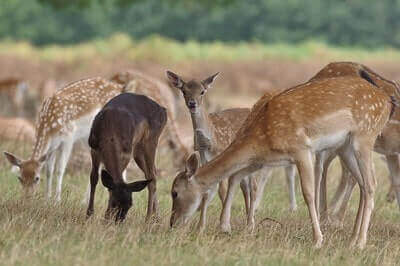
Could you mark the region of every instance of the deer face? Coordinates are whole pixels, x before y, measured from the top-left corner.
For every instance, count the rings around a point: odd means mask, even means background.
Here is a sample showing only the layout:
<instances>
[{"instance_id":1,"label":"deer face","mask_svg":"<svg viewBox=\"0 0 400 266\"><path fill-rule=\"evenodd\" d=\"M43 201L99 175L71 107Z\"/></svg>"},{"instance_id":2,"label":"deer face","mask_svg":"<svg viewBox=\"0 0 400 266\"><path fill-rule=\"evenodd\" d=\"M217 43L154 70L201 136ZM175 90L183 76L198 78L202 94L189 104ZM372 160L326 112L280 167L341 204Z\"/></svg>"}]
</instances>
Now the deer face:
<instances>
[{"instance_id":1,"label":"deer face","mask_svg":"<svg viewBox=\"0 0 400 266\"><path fill-rule=\"evenodd\" d=\"M47 158L49 153L43 156L38 160L32 160L34 159L24 161L18 158L14 155L5 151L4 153L7 159L13 166L18 168L18 178L22 186L25 191L25 195L29 195L36 191L37 186L40 182L40 171L42 166L44 162Z\"/></svg>"},{"instance_id":2,"label":"deer face","mask_svg":"<svg viewBox=\"0 0 400 266\"><path fill-rule=\"evenodd\" d=\"M197 113L199 109L202 105L204 96L211 87L211 85L216 78L218 76L219 72L209 77L202 81L193 80L186 82L179 76L171 71L167 71L167 76L173 86L181 90L185 100L186 105L191 113Z\"/></svg>"},{"instance_id":3,"label":"deer face","mask_svg":"<svg viewBox=\"0 0 400 266\"><path fill-rule=\"evenodd\" d=\"M171 191L172 201L172 209L170 221L170 226L172 227L178 224L186 224L190 218L195 212L199 207L203 196L200 187L196 181L194 175L197 171L199 164L199 160L196 154L192 154L188 159L186 163L186 167L185 171L179 173L176 177L173 183Z\"/></svg>"},{"instance_id":4,"label":"deer face","mask_svg":"<svg viewBox=\"0 0 400 266\"><path fill-rule=\"evenodd\" d=\"M109 190L110 194L109 202L108 207L106 213L106 219L113 217L115 217L115 222L122 222L125 218L128 211L132 205L132 192L137 192L142 190L153 180L146 180L134 182L127 184L123 183L115 183L114 180L108 172L102 169L101 179L104 186Z\"/></svg>"}]
</instances>

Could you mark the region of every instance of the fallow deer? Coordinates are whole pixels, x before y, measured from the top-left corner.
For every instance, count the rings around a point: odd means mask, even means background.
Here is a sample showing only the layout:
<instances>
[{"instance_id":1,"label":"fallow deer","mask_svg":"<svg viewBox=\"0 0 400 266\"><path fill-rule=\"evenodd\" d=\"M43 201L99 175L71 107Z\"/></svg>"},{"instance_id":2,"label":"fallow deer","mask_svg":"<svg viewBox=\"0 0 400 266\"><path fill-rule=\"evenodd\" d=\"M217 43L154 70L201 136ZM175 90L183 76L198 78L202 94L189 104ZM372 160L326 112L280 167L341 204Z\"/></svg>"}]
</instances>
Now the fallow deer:
<instances>
[{"instance_id":1,"label":"fallow deer","mask_svg":"<svg viewBox=\"0 0 400 266\"><path fill-rule=\"evenodd\" d=\"M24 100L26 95L28 91L28 85L26 81L16 78L5 78L7 79L0 80L0 94L5 95L12 105L11 107L14 109L14 113L17 114L21 114L23 110Z\"/></svg>"},{"instance_id":2,"label":"fallow deer","mask_svg":"<svg viewBox=\"0 0 400 266\"><path fill-rule=\"evenodd\" d=\"M167 135L169 143L172 144L175 158L174 162L177 162L178 165L184 163L184 159L189 155L189 151L193 149L185 140L178 128L177 121L177 108L178 104L170 88L156 78L150 77L136 70L130 70L117 73L112 76L111 80L125 86L125 91L135 93L146 95L159 104L167 109L168 119L166 129L163 134Z\"/></svg>"},{"instance_id":3,"label":"fallow deer","mask_svg":"<svg viewBox=\"0 0 400 266\"><path fill-rule=\"evenodd\" d=\"M190 112L193 126L194 138L194 150L200 152L201 164L203 165L224 150L233 140L237 132L251 111L247 108L235 108L209 114L203 104L205 96L219 73L215 74L201 81L198 81L193 79L187 82L180 76L170 71L166 71L167 76L173 86L181 91L185 100L186 105ZM263 172L262 177L257 184L254 179L245 178L240 184L245 201L247 215L249 215L251 201L255 201L255 209L260 201L267 178L270 176L271 169L267 168ZM295 183L294 185L295 171L294 166L288 166L286 169L289 192L290 204L290 209L294 211L297 207L295 196ZM204 197L200 209L201 211L199 225L199 229L204 229L206 221L206 211L208 203L213 197L212 193ZM219 185L219 195L222 203L226 196L228 180L223 180ZM248 222L252 222L252 217L248 217Z\"/></svg>"},{"instance_id":4,"label":"fallow deer","mask_svg":"<svg viewBox=\"0 0 400 266\"><path fill-rule=\"evenodd\" d=\"M398 204L400 208L400 164L399 159L400 147L399 143L400 139L400 113L397 107L390 119L377 139L375 143L374 150L379 153L385 155L390 175L391 183L391 187L390 191L394 191L397 198ZM327 65L314 76L310 81L342 76L349 76L362 78L377 86L377 90L382 90L388 95L399 101L400 93L398 85L394 82L384 78L367 67L361 64L350 62L335 62ZM347 203L350 197L355 184L355 180L348 177L350 173L345 167L342 167L342 179L329 208L332 210L332 218L335 223L341 224L343 221ZM319 203L317 196L317 205L320 204L321 208L320 212L323 219L327 218L326 180L327 170L331 161L336 155L336 151L330 151L324 154L322 153L317 156L317 173L316 171L317 180L321 179L321 195ZM370 108L374 108L372 105Z\"/></svg>"},{"instance_id":5,"label":"fallow deer","mask_svg":"<svg viewBox=\"0 0 400 266\"><path fill-rule=\"evenodd\" d=\"M232 176L221 217L221 227L227 224L226 207L232 199L233 192L232 188L246 175L265 166L277 165L296 164L300 177L302 190L312 223L315 247L321 247L323 240L315 204L314 191L314 166L313 157L316 153L329 148L340 148L340 156L357 180L361 191L359 207L350 245L357 244L360 249L366 245L367 234L371 213L374 207L374 195L376 184L372 169L372 153L374 142L388 120L393 107L390 97L363 79L346 77L319 80L303 84L287 90L275 96L270 100L262 99L257 103L232 142L225 150L211 161L199 168L197 155L192 155L187 162L186 171L179 173L173 182L171 193L173 201L170 225L186 223L199 206L205 193L223 179Z\"/></svg>"},{"instance_id":6,"label":"fallow deer","mask_svg":"<svg viewBox=\"0 0 400 266\"><path fill-rule=\"evenodd\" d=\"M6 157L11 164L18 167L20 171L20 180L23 187L27 192L35 190L40 180L40 171L46 161L47 189L47 197L50 198L52 193L52 181L56 160L58 169L56 193L56 200L60 201L63 175L74 144L77 140L84 139L88 139L91 123L97 113L108 100L122 92L123 88L121 85L99 77L80 80L74 82L57 91L54 95L43 102L36 124L36 136L31 157L27 160L21 160L11 153L5 152Z\"/></svg>"},{"instance_id":7,"label":"fallow deer","mask_svg":"<svg viewBox=\"0 0 400 266\"><path fill-rule=\"evenodd\" d=\"M150 99L146 96L129 93L124 93L111 99L95 117L90 133L89 140L89 145L91 149L92 164L92 168L90 176L90 193L89 204L86 215L90 216L93 212L94 197L97 183L100 164L104 165L105 169L102 173L102 183L110 192L110 197L108 207L106 213L106 218L109 218L112 214L116 214L116 221L122 221L132 204L132 198L131 193L142 189L148 184L149 195L146 221L157 211L156 184L156 172L154 164L158 141L167 121L167 114L166 109ZM147 180L128 184L125 183L122 175L131 159L133 157L138 166L144 173Z\"/></svg>"},{"instance_id":8,"label":"fallow deer","mask_svg":"<svg viewBox=\"0 0 400 266\"><path fill-rule=\"evenodd\" d=\"M3 140L21 141L31 143L34 141L35 134L35 130L32 124L28 121L22 118L12 118L0 117L0 139Z\"/></svg>"}]
</instances>

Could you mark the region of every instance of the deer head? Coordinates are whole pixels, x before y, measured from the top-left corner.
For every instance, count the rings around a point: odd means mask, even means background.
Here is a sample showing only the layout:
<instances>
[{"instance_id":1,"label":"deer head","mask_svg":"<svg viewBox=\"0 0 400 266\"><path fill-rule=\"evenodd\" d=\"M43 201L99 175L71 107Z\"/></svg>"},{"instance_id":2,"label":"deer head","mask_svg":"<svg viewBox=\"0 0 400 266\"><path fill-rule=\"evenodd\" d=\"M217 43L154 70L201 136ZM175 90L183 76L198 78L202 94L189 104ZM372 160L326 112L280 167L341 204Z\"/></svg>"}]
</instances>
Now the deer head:
<instances>
[{"instance_id":1,"label":"deer head","mask_svg":"<svg viewBox=\"0 0 400 266\"><path fill-rule=\"evenodd\" d=\"M197 113L199 109L203 103L203 97L211 87L211 85L219 74L218 72L211 76L201 81L193 80L188 81L190 82L185 82L180 76L170 71L167 71L166 74L169 80L173 86L181 91L184 97L185 102L191 113Z\"/></svg>"},{"instance_id":2,"label":"deer head","mask_svg":"<svg viewBox=\"0 0 400 266\"><path fill-rule=\"evenodd\" d=\"M199 167L199 157L197 153L193 153L187 160L185 170L177 174L176 178L174 180L171 191L172 201L173 201L170 222L171 227L179 223L186 224L190 218L199 207L201 202L203 193L201 187L196 181L194 177Z\"/></svg>"},{"instance_id":3,"label":"deer head","mask_svg":"<svg viewBox=\"0 0 400 266\"><path fill-rule=\"evenodd\" d=\"M34 193L40 181L40 171L44 162L48 159L52 152L49 152L42 156L38 159L22 160L18 158L14 155L5 151L4 153L7 159L13 166L18 168L18 178L26 193L27 194Z\"/></svg>"},{"instance_id":4,"label":"deer head","mask_svg":"<svg viewBox=\"0 0 400 266\"><path fill-rule=\"evenodd\" d=\"M134 182L128 184L122 183L116 183L113 178L106 170L102 170L101 177L102 182L105 187L109 190L110 194L108 208L106 212L106 218L115 217L115 222L122 222L125 218L128 211L132 205L132 192L138 192L144 189L152 180L146 180Z\"/></svg>"}]
</instances>

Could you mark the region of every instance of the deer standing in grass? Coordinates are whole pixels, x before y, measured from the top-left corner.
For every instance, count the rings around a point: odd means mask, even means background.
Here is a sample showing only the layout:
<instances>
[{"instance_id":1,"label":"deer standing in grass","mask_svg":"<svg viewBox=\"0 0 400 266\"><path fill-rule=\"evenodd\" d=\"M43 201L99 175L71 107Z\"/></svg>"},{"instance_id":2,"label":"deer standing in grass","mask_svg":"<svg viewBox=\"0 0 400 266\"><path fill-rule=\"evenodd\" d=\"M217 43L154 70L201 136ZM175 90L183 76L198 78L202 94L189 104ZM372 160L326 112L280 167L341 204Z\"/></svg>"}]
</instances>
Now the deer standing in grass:
<instances>
[{"instance_id":1,"label":"deer standing in grass","mask_svg":"<svg viewBox=\"0 0 400 266\"><path fill-rule=\"evenodd\" d=\"M202 165L209 161L223 151L233 140L237 132L251 111L247 108L235 108L209 114L205 108L203 102L205 96L218 74L215 74L201 81L193 80L186 82L178 75L170 71L166 71L167 76L173 86L181 91L191 115L194 135L194 147L195 151L199 151ZM271 173L271 169L267 168L263 171L262 177L257 184L255 179L247 177L241 181L240 186L244 196L247 216L249 213L251 204L254 204L256 209L262 196L263 190L267 180ZM294 166L289 166L285 168L287 176L287 181L289 190L290 206L291 211L297 208L295 196L295 170ZM201 213L200 215L199 228L204 229L206 221L206 213L207 207L214 195L216 189L212 189L209 194L204 197L200 207ZM219 195L222 202L225 200L228 180L223 180L219 185ZM252 221L253 217L248 217L248 223Z\"/></svg>"},{"instance_id":2,"label":"deer standing in grass","mask_svg":"<svg viewBox=\"0 0 400 266\"><path fill-rule=\"evenodd\" d=\"M146 95L159 104L167 109L168 119L167 125L162 137L166 135L169 143L173 148L175 158L174 162L178 165L184 164L184 160L189 156L189 152L192 148L185 140L178 128L177 117L177 108L178 104L170 88L163 83L138 71L132 70L117 73L112 76L111 80L125 86L125 91L135 93Z\"/></svg>"},{"instance_id":3,"label":"deer standing in grass","mask_svg":"<svg viewBox=\"0 0 400 266\"><path fill-rule=\"evenodd\" d=\"M385 155L390 175L391 188L388 195L393 191L400 208L400 164L399 160L400 146L400 112L396 107L388 122L377 139L374 146L374 150L379 153ZM376 73L364 65L351 62L335 62L327 65L314 76L310 81L314 81L328 78L348 76L361 78L369 81L372 85L376 86L375 90L380 90L399 102L400 90L396 83L386 79ZM346 207L355 184L355 179L349 178L350 172L346 167L342 167L342 177L340 183L329 208L332 212L331 220L340 225L343 223ZM326 189L327 170L332 160L337 155L337 151L331 150L317 155L317 170L316 174L317 180L321 180L320 189L320 199L318 202L318 195L316 204L321 206L320 212L322 219L328 219L328 212ZM371 106L367 109L374 109L376 106ZM319 186L317 185L317 192Z\"/></svg>"},{"instance_id":4,"label":"deer standing in grass","mask_svg":"<svg viewBox=\"0 0 400 266\"><path fill-rule=\"evenodd\" d=\"M390 97L378 90L371 84L363 79L346 77L326 79L303 84L285 91L269 100L262 99L257 103L232 142L223 152L199 169L197 155L192 155L187 162L186 171L179 173L173 182L171 193L173 200L170 224L186 223L198 207L207 191L225 178L231 177L227 195L221 217L221 228L228 223L226 206L232 201L233 187L246 175L265 166L296 164L300 177L302 192L309 211L312 224L315 247L321 247L323 239L315 204L314 155L324 149L340 148L339 155L357 180L361 192L358 212L350 244L363 248L366 242L371 213L374 207L374 195L376 184L372 168L372 152L375 141L388 120L393 107ZM368 107L374 106L373 110Z\"/></svg>"},{"instance_id":5,"label":"deer standing in grass","mask_svg":"<svg viewBox=\"0 0 400 266\"><path fill-rule=\"evenodd\" d=\"M129 93L123 93L110 100L96 116L91 129L89 139L89 145L91 149L92 164L92 168L90 176L90 194L89 205L87 211L88 216L92 215L96 185L97 185L100 164L104 165L104 169L101 176L103 185L108 188L110 195L109 203L106 213L106 219L114 215L117 222L124 220L127 213L132 204L132 192L141 190L148 185L149 194L146 221L157 211L155 158L158 141L167 121L167 110L145 96ZM141 181L128 184L124 182L123 174L132 157L133 157L138 166L144 173L147 181Z\"/></svg>"},{"instance_id":6,"label":"deer standing in grass","mask_svg":"<svg viewBox=\"0 0 400 266\"><path fill-rule=\"evenodd\" d=\"M19 179L23 187L28 192L32 192L37 186L40 180L40 172L43 166L46 162L47 190L47 197L51 199L52 193L52 180L56 164L58 169L57 177L56 200L60 202L63 176L72 150L75 142L82 139L87 140L89 136L90 128L92 122L96 114L109 99L121 93L123 87L118 84L102 78L94 78L86 79L74 82L57 91L54 95L43 102L36 124L36 136L31 157L27 160L21 160L11 153L5 152L6 157L11 164L18 167L20 171Z\"/></svg>"}]
</instances>

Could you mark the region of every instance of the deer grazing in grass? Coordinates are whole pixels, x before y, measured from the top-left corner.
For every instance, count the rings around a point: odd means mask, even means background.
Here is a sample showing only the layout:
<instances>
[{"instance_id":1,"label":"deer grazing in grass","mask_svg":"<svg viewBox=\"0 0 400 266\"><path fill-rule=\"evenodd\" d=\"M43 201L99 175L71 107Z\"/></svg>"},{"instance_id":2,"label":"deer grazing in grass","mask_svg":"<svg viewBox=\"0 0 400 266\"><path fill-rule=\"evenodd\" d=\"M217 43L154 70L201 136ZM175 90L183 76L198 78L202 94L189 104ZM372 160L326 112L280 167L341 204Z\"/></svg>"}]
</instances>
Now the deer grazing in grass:
<instances>
[{"instance_id":1,"label":"deer grazing in grass","mask_svg":"<svg viewBox=\"0 0 400 266\"><path fill-rule=\"evenodd\" d=\"M152 77L150 77L138 71L132 70L117 73L111 77L111 80L125 86L125 91L135 93L146 95L159 104L167 109L168 119L166 129L163 134L167 137L169 143L173 148L175 159L174 161L179 165L184 164L184 159L189 156L189 152L193 148L186 143L182 135L178 129L177 120L177 103L174 95L170 88L165 84Z\"/></svg>"},{"instance_id":2,"label":"deer grazing in grass","mask_svg":"<svg viewBox=\"0 0 400 266\"><path fill-rule=\"evenodd\" d=\"M1 80L0 81L0 93L1 95L5 95L12 105L13 110L15 114L20 114L23 112L23 108L25 97L28 91L28 85L25 81L15 78L9 78Z\"/></svg>"},{"instance_id":3,"label":"deer grazing in grass","mask_svg":"<svg viewBox=\"0 0 400 266\"><path fill-rule=\"evenodd\" d=\"M390 174L391 186L389 192L394 191L399 207L400 207L400 164L399 159L400 147L399 143L400 139L400 112L396 107L390 119L377 139L374 146L374 150L379 153L385 155ZM398 85L396 83L386 79L376 73L364 65L351 62L335 62L327 65L314 76L310 81L312 81L335 77L349 76L362 78L376 86L376 90L381 90L394 99L399 102L400 92ZM333 212L330 218L334 222L340 225L343 223L347 203L350 198L353 189L355 185L355 180L347 177L351 174L347 168L342 166L342 179L329 208ZM337 151L331 151L319 154L317 157L318 164L320 169L316 172L317 180L321 180L321 185L320 189L321 193L320 199L318 202L318 195L316 204L321 206L320 212L322 219L328 219L328 208L327 204L326 187L327 170L330 163L337 154ZM368 108L375 109L374 105ZM317 176L320 172L320 177Z\"/></svg>"},{"instance_id":4,"label":"deer grazing in grass","mask_svg":"<svg viewBox=\"0 0 400 266\"><path fill-rule=\"evenodd\" d=\"M247 108L235 108L209 114L204 106L203 101L205 96L218 74L215 74L201 81L193 80L186 82L178 75L170 71L166 71L167 76L173 86L181 91L191 116L194 134L194 149L200 153L201 163L203 165L224 150L233 140L237 132L251 111ZM254 178L246 178L241 181L240 186L242 190L245 201L247 216L250 212L251 200L257 209L267 179L271 172L271 168L265 168L263 175L257 184ZM290 209L294 211L297 207L295 196L295 186L294 182L295 174L295 170L294 166L289 166L285 168L287 175L290 203ZM211 189L208 194L204 197L200 207L201 212L200 217L199 228L204 229L206 221L206 210L208 204L214 196L215 189ZM228 180L223 180L219 185L219 195L222 202L225 200ZM248 222L251 223L252 217L248 217Z\"/></svg>"},{"instance_id":5,"label":"deer grazing in grass","mask_svg":"<svg viewBox=\"0 0 400 266\"><path fill-rule=\"evenodd\" d=\"M374 207L374 195L376 184L372 167L372 152L375 140L385 125L393 108L390 97L382 91L377 90L373 85L364 79L347 77L318 80L303 84L278 94L270 100L263 98L257 103L232 142L222 153L200 168L197 156L193 155L189 157L185 171L179 173L174 180L171 191L173 203L170 226L187 223L200 204L206 192L226 177L231 177L227 195L221 217L221 229L228 222L226 208L233 196L233 187L246 175L265 166L295 164L299 173L303 195L308 208L312 224L315 248L321 247L323 239L315 204L314 155L326 149L339 149L339 156L356 179L361 191L358 212L351 239L351 244L363 248L366 242L371 213Z\"/></svg>"},{"instance_id":6,"label":"deer grazing in grass","mask_svg":"<svg viewBox=\"0 0 400 266\"><path fill-rule=\"evenodd\" d=\"M20 181L23 187L28 192L34 191L40 180L40 172L42 167L46 162L47 188L47 197L51 199L52 193L52 179L56 161L58 170L57 177L56 200L60 202L63 177L74 143L79 140L87 140L89 135L91 124L96 114L109 99L121 93L124 88L120 85L105 79L97 77L78 81L66 86L44 101L41 108L36 125L36 136L31 157L27 160L22 160L10 153L4 152L9 162L13 165L18 167L20 171Z\"/></svg>"},{"instance_id":7,"label":"deer grazing in grass","mask_svg":"<svg viewBox=\"0 0 400 266\"><path fill-rule=\"evenodd\" d=\"M92 168L90 176L90 196L87 214L89 217L93 212L94 197L97 183L100 164L104 165L104 169L101 176L103 185L108 188L110 195L109 203L106 213L106 219L115 214L116 221L122 221L125 217L132 204L132 192L141 190L148 185L149 194L146 221L157 211L155 156L159 138L167 122L167 114L166 109L150 99L146 96L129 93L123 93L110 100L98 114L94 119L89 138L89 145L91 149L92 164ZM131 159L133 157L138 166L144 173L147 181L141 181L128 184L125 183L122 175Z\"/></svg>"}]
</instances>

